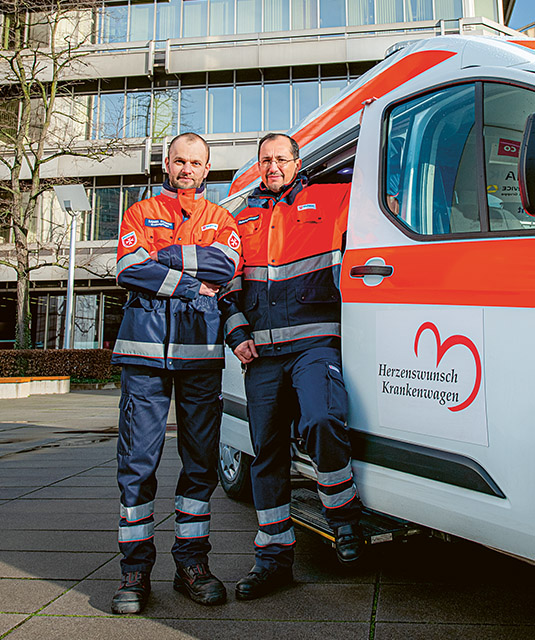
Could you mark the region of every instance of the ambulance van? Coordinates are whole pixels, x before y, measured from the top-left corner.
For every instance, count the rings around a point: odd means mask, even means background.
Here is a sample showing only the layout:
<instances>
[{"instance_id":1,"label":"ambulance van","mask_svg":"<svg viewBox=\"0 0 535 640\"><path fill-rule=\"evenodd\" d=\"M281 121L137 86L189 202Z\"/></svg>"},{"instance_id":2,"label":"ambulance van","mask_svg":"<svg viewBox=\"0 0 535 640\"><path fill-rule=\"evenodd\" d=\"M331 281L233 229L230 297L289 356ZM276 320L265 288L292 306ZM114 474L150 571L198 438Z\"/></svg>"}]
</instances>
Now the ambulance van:
<instances>
[{"instance_id":1,"label":"ambulance van","mask_svg":"<svg viewBox=\"0 0 535 640\"><path fill-rule=\"evenodd\" d=\"M346 248L341 266L343 370L350 401L349 424L354 474L366 510L365 529L368 543L380 542L424 528L468 539L530 561L535 561L535 219L535 130L531 116L535 113L535 41L463 36L443 36L404 45L289 132L301 145L304 170L312 182L351 182L351 190ZM228 351L223 390L225 406L219 462L221 483L229 495L238 498L246 493L252 449L248 428L242 376L238 360ZM298 439L293 440L293 476L299 479L292 504L294 520L332 540L313 490L314 470ZM246 206L247 194L260 182L255 158L235 175L229 198L223 204L234 214Z\"/></svg>"}]
</instances>

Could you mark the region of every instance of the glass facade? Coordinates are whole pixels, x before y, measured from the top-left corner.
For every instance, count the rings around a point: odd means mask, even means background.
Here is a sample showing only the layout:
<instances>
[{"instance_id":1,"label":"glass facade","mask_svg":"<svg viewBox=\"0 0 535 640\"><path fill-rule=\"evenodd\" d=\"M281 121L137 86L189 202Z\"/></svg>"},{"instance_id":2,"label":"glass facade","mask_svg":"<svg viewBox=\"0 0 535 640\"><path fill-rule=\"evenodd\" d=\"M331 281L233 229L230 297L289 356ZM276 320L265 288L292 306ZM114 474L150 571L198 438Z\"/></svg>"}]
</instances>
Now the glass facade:
<instances>
[{"instance_id":1,"label":"glass facade","mask_svg":"<svg viewBox=\"0 0 535 640\"><path fill-rule=\"evenodd\" d=\"M101 291L95 290L89 293L75 290L73 312L73 347L82 349L101 348L113 348L122 317L122 307L126 300L127 292L120 289L116 291ZM33 290L31 294L32 334L33 348L62 348L65 328L65 295L54 292L48 293ZM0 323L0 348L11 348L15 329L14 312L9 322ZM14 309L15 293L0 293L0 309Z\"/></svg>"},{"instance_id":2,"label":"glass facade","mask_svg":"<svg viewBox=\"0 0 535 640\"><path fill-rule=\"evenodd\" d=\"M439 19L453 19L462 17L462 0L171 0L167 2L130 0L130 2L108 4L98 12L96 30L97 43L136 42L194 37L217 36L250 33L339 27ZM476 0L476 15L497 19L496 0Z\"/></svg>"},{"instance_id":3,"label":"glass facade","mask_svg":"<svg viewBox=\"0 0 535 640\"><path fill-rule=\"evenodd\" d=\"M173 136L180 132L192 131L201 134L227 134L237 132L252 132L272 130L286 130L309 114L318 106L331 98L348 84L350 77L347 71L343 77L333 77L329 74L340 70L330 70L328 65L316 65L313 77L305 78L297 77L298 69L286 69L280 81L271 80L268 73L262 74L258 72L259 79L253 83L242 83L237 73L230 72L232 80L225 85L213 83L205 72L190 85L188 80L176 79L177 87L163 88L153 86L143 90L136 90L125 87L122 92L116 91L110 92L102 91L90 97L93 107L87 112L92 119L91 125L80 129L81 138L84 131L91 131L92 139L137 138L151 137L156 141L161 141L164 136ZM83 103L79 96L71 99Z\"/></svg>"}]
</instances>

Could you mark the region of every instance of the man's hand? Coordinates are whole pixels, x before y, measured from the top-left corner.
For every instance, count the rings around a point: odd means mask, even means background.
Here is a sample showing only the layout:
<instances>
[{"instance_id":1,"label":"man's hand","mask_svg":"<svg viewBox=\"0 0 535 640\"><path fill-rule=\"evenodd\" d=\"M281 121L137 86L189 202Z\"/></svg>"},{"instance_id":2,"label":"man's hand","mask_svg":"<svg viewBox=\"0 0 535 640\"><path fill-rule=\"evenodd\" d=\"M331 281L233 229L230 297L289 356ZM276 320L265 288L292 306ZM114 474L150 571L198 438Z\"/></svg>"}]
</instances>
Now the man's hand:
<instances>
[{"instance_id":1,"label":"man's hand","mask_svg":"<svg viewBox=\"0 0 535 640\"><path fill-rule=\"evenodd\" d=\"M221 286L206 282L202 282L199 290L199 294L211 297L215 297Z\"/></svg>"},{"instance_id":2,"label":"man's hand","mask_svg":"<svg viewBox=\"0 0 535 640\"><path fill-rule=\"evenodd\" d=\"M258 357L258 354L253 340L246 340L238 345L234 350L234 353L239 360L243 364L247 364L251 362Z\"/></svg>"}]
</instances>

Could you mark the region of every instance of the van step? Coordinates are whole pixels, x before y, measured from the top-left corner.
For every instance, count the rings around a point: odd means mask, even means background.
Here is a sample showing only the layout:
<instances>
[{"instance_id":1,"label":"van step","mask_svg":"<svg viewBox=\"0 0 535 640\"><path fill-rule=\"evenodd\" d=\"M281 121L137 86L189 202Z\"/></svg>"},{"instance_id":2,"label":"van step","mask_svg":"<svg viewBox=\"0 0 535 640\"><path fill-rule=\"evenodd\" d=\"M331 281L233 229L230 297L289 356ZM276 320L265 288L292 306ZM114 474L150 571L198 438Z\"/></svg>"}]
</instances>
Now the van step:
<instances>
[{"instance_id":1,"label":"van step","mask_svg":"<svg viewBox=\"0 0 535 640\"><path fill-rule=\"evenodd\" d=\"M297 524L317 533L334 545L334 534L323 517L321 509L322 505L316 491L308 488L299 487L292 490L291 509L291 518ZM391 541L395 539L422 533L422 529L413 523L397 518L379 513L368 509L364 509L361 520L364 536L367 544L374 544Z\"/></svg>"}]
</instances>

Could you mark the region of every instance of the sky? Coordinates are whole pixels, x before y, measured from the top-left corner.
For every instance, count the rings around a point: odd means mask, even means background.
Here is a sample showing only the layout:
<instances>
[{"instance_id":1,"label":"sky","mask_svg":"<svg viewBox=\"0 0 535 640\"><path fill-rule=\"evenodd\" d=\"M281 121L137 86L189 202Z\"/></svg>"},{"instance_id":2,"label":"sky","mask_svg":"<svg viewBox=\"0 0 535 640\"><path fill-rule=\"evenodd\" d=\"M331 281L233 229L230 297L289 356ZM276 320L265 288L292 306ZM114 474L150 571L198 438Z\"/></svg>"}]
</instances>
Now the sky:
<instances>
[{"instance_id":1,"label":"sky","mask_svg":"<svg viewBox=\"0 0 535 640\"><path fill-rule=\"evenodd\" d=\"M516 0L515 5L509 25L511 28L520 28L535 21L535 3L531 0Z\"/></svg>"}]
</instances>

